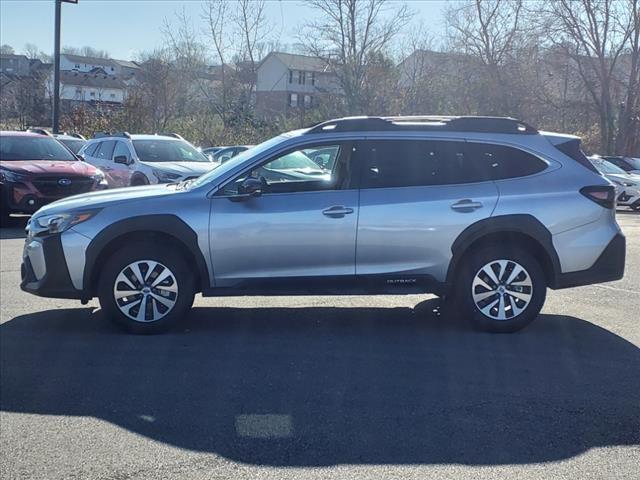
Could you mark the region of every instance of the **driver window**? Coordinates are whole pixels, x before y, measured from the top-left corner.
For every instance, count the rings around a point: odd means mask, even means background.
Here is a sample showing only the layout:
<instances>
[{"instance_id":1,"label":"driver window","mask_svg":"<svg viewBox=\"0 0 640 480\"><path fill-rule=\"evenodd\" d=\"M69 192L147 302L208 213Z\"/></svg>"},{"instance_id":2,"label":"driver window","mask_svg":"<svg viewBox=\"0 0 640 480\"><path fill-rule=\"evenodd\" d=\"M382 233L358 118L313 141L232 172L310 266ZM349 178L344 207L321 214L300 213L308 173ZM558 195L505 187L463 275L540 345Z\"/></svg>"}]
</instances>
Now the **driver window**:
<instances>
[{"instance_id":1,"label":"driver window","mask_svg":"<svg viewBox=\"0 0 640 480\"><path fill-rule=\"evenodd\" d=\"M222 192L224 196L240 194L242 182L248 178L259 179L263 185L263 193L288 193L305 191L336 190L344 188L348 183L349 176L348 155L342 154L343 146L337 145L307 146L297 150L288 152L270 160L248 173L243 174L225 186Z\"/></svg>"}]
</instances>

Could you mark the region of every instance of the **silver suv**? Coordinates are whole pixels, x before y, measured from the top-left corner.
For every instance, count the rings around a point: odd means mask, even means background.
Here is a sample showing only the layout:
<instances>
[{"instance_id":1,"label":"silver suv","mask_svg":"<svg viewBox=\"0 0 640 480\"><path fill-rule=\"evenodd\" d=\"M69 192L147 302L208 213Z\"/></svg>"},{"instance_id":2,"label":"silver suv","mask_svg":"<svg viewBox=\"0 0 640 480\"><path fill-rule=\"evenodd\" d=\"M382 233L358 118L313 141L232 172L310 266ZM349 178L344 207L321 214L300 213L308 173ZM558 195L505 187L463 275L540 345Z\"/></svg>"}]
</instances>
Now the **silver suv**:
<instances>
[{"instance_id":1,"label":"silver suv","mask_svg":"<svg viewBox=\"0 0 640 480\"><path fill-rule=\"evenodd\" d=\"M434 293L445 297L480 329L501 332L518 330L536 318L544 302L547 290L621 279L624 270L625 240L615 220L614 187L600 175L582 153L578 137L541 132L515 119L478 117L357 117L329 121L308 129L290 132L266 141L195 180L83 195L59 201L39 210L28 223L22 270L22 289L37 295L78 299L85 303L96 295L108 316L131 331L145 333L163 330L183 319L198 291L207 296L252 295ZM321 151L322 166L311 160Z\"/></svg>"},{"instance_id":2,"label":"silver suv","mask_svg":"<svg viewBox=\"0 0 640 480\"><path fill-rule=\"evenodd\" d=\"M121 133L100 133L86 143L78 153L85 161L97 167L104 172L109 187L122 187L175 182L195 178L214 169L218 165L211 162L209 158L177 134L160 134L148 135Z\"/></svg>"}]
</instances>

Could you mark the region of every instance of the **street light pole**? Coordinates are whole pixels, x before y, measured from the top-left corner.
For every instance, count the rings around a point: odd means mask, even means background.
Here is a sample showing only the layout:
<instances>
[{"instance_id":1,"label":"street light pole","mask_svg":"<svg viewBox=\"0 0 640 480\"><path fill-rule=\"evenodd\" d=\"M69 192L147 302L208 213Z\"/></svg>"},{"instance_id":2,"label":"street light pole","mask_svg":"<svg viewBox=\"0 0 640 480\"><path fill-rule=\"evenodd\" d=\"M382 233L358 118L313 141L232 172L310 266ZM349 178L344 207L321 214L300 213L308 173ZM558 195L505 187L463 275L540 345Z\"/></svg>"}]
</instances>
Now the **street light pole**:
<instances>
[{"instance_id":1,"label":"street light pole","mask_svg":"<svg viewBox=\"0 0 640 480\"><path fill-rule=\"evenodd\" d=\"M54 51L54 71L53 94L53 110L52 127L53 133L59 133L59 112L60 78L60 44L61 36L60 32L61 24L61 8L62 0L55 0L55 28Z\"/></svg>"},{"instance_id":2,"label":"street light pole","mask_svg":"<svg viewBox=\"0 0 640 480\"><path fill-rule=\"evenodd\" d=\"M53 133L59 133L59 123L60 79L60 56L61 34L61 6L63 2L77 4L79 0L54 0L55 4L55 27L54 50L54 70L53 93L53 103L52 126Z\"/></svg>"}]
</instances>

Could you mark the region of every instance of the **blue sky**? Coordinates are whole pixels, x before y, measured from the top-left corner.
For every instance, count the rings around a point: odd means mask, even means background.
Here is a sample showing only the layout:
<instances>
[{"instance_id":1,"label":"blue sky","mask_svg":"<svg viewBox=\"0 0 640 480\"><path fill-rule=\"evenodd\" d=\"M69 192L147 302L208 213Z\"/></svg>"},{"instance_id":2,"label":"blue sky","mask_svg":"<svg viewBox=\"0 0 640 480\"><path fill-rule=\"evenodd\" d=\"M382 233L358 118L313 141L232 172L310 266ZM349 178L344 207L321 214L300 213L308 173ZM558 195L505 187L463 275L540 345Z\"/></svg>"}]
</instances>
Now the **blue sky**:
<instances>
[{"instance_id":1,"label":"blue sky","mask_svg":"<svg viewBox=\"0 0 640 480\"><path fill-rule=\"evenodd\" d=\"M107 50L113 58L134 59L139 52L148 51L161 44L162 40L160 29L165 18L171 19L175 12L184 8L188 15L198 22L203 2L195 0L184 1L164 0L79 0L79 4L63 4L62 23L62 45L80 47L88 45L100 50ZM27 43L32 43L49 54L53 49L54 0L0 0L0 43L12 45L19 54ZM300 0L269 0L267 7L267 15L274 37L282 44L295 44L298 27L313 15L313 11ZM433 35L443 33L442 12L445 1L412 0L405 2L417 15L415 21L426 24Z\"/></svg>"}]
</instances>

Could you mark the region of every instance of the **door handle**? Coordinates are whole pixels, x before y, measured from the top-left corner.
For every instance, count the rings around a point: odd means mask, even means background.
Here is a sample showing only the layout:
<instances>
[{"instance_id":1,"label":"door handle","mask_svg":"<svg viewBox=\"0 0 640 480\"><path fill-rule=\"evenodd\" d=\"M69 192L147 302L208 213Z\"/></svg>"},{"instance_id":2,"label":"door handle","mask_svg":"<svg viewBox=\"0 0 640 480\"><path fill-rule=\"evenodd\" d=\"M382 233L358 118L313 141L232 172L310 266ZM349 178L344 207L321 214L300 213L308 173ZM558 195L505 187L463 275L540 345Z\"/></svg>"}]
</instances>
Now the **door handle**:
<instances>
[{"instance_id":1,"label":"door handle","mask_svg":"<svg viewBox=\"0 0 640 480\"><path fill-rule=\"evenodd\" d=\"M469 212L483 207L483 204L480 202L474 201L470 199L463 199L451 205L451 209L462 212Z\"/></svg>"},{"instance_id":2,"label":"door handle","mask_svg":"<svg viewBox=\"0 0 640 480\"><path fill-rule=\"evenodd\" d=\"M340 218L347 214L352 214L354 210L350 208L342 206L332 206L328 208L323 210L322 209L322 214L329 217L336 218Z\"/></svg>"}]
</instances>

